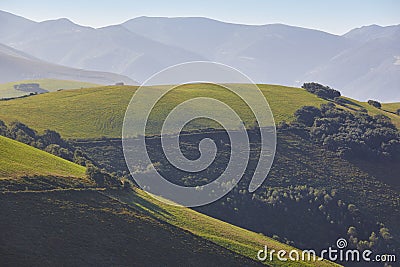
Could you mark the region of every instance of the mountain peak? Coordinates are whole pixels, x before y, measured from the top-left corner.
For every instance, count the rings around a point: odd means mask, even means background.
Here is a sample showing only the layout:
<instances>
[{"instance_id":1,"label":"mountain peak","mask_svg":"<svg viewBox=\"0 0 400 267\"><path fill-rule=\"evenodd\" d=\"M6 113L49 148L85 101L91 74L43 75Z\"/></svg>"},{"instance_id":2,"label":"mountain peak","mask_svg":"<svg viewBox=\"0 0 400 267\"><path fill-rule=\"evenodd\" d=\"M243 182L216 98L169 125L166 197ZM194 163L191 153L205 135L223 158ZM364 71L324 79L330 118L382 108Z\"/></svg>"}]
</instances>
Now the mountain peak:
<instances>
[{"instance_id":1,"label":"mountain peak","mask_svg":"<svg viewBox=\"0 0 400 267\"><path fill-rule=\"evenodd\" d=\"M57 28L58 31L62 30L63 31L71 31L69 30L75 31L79 31L87 29L93 29L93 28L85 26L81 26L81 25L75 23L69 19L67 18L59 18L57 19L49 20L40 22L39 25L43 26L45 28L49 27L52 28Z\"/></svg>"},{"instance_id":2,"label":"mountain peak","mask_svg":"<svg viewBox=\"0 0 400 267\"><path fill-rule=\"evenodd\" d=\"M400 32L400 25L382 26L374 24L370 25L364 26L357 28L356 28L343 35L344 37L355 40L364 42L379 38L383 38L392 37L396 32Z\"/></svg>"},{"instance_id":3,"label":"mountain peak","mask_svg":"<svg viewBox=\"0 0 400 267\"><path fill-rule=\"evenodd\" d=\"M64 25L77 26L81 26L77 24L76 24L69 19L67 18L59 18L57 19L49 20L41 22L43 24L53 24Z\"/></svg>"}]
</instances>

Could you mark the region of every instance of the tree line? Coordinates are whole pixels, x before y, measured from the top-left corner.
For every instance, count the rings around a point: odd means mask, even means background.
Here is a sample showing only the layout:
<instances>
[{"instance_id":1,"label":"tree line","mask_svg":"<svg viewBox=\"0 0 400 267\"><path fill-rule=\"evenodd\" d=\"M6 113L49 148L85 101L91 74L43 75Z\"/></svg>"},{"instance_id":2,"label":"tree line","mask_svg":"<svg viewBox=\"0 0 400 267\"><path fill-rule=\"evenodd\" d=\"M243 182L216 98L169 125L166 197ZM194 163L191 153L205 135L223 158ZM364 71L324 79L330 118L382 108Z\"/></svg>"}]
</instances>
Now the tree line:
<instances>
[{"instance_id":1,"label":"tree line","mask_svg":"<svg viewBox=\"0 0 400 267\"><path fill-rule=\"evenodd\" d=\"M306 106L302 107L295 112L295 121L289 124L281 123L280 128L291 130L317 143L330 150L337 152L339 156L348 157L356 157L372 159L386 159L397 160L400 156L400 132L387 116L381 115L370 116L367 112L361 111L354 113L348 111L337 107L332 103L326 103L319 108L312 106Z\"/></svg>"},{"instance_id":2,"label":"tree line","mask_svg":"<svg viewBox=\"0 0 400 267\"><path fill-rule=\"evenodd\" d=\"M7 126L4 121L0 120L0 135L4 136L47 152L56 156L86 167L86 174L91 179L99 186L104 187L118 187L122 186L120 178L116 174L107 172L106 170L100 168L96 162L95 162L80 149L75 147L67 141L63 139L59 133L53 130L47 129L41 134L24 124L17 121L11 123Z\"/></svg>"}]
</instances>

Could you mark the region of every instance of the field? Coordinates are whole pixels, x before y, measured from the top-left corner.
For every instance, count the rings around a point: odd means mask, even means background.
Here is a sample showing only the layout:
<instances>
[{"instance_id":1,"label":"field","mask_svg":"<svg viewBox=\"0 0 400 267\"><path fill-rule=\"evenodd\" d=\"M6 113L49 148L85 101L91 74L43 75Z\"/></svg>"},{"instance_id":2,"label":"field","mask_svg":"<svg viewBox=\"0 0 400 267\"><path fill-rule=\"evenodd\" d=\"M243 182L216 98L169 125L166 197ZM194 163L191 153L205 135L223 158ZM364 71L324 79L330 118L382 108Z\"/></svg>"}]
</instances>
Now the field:
<instances>
[{"instance_id":1,"label":"field","mask_svg":"<svg viewBox=\"0 0 400 267\"><path fill-rule=\"evenodd\" d=\"M73 163L32 147L4 137L0 135L0 179L7 178L17 178L28 175L31 176L35 175L50 176L75 177L76 178L85 178L85 168Z\"/></svg>"},{"instance_id":2,"label":"field","mask_svg":"<svg viewBox=\"0 0 400 267\"><path fill-rule=\"evenodd\" d=\"M26 80L1 84L0 85L0 98L9 98L22 96L28 93L20 91L14 89L14 85L25 83L38 83L42 89L52 92L56 91L60 89L68 89L85 88L99 86L99 85L91 83L75 81L66 80L48 79L41 79L37 80Z\"/></svg>"},{"instance_id":3,"label":"field","mask_svg":"<svg viewBox=\"0 0 400 267\"><path fill-rule=\"evenodd\" d=\"M50 129L60 132L64 138L74 138L81 139L107 137L120 137L121 133L123 120L127 106L137 87L131 86L108 86L87 89L67 90L24 98L0 102L0 119L9 122L16 120L20 121L39 131ZM200 96L212 96L217 99L223 100L240 114L245 122L252 124L254 120L247 106L241 101L236 98L227 99L228 93L219 87L207 84L194 84L177 87L157 104L152 115L155 121L149 133L161 125L163 117L177 104L187 99ZM312 105L317 106L327 102L302 89L296 88L272 85L259 85L269 103L276 123L294 120L293 112L305 105ZM400 127L400 116L374 108L365 103L352 100L348 106L349 110L357 110L364 107L368 109L371 114L384 114L392 118L393 122ZM157 87L149 87L148 90L157 90ZM205 127L210 126L204 123Z\"/></svg>"}]
</instances>

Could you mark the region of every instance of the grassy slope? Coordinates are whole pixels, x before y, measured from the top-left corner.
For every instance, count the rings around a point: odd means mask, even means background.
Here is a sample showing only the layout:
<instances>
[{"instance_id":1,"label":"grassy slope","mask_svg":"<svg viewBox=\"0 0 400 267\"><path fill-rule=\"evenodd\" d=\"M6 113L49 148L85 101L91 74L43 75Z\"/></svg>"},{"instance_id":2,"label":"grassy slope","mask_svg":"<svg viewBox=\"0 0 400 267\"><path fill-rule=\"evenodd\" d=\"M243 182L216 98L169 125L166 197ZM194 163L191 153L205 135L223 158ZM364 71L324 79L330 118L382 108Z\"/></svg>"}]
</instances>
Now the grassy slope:
<instances>
[{"instance_id":1,"label":"grassy slope","mask_svg":"<svg viewBox=\"0 0 400 267\"><path fill-rule=\"evenodd\" d=\"M21 176L48 175L74 177L85 177L85 168L19 142L0 136L0 197L2 204L0 208L0 214L8 214L8 216L0 216L0 228L4 230L12 227L13 231L0 237L0 254L4 265L25 265L29 264L40 265L51 262L56 265L81 265L88 261L92 263L103 264L113 258L118 258L108 264L136 265L153 264L160 260L171 265L182 265L190 261L198 262L198 265L209 265L216 262L243 265L257 265L244 257L235 254L224 248L190 234L175 227L162 223L152 216L145 215L140 209L127 208L120 203L94 191L85 191L81 188L77 191L71 190L52 192L44 191L40 186L49 181L44 177L39 177L32 182L38 184L40 189L28 193L11 190L4 186L3 180ZM157 244L157 249L170 251L158 257L152 257ZM50 247L54 240L64 243L62 247ZM95 242L95 250L86 244ZM172 242L175 248L169 247ZM22 177L20 182L26 182ZM9 191L8 195L2 191ZM26 220L30 222L27 226ZM42 257L37 255L47 255Z\"/></svg>"},{"instance_id":2,"label":"grassy slope","mask_svg":"<svg viewBox=\"0 0 400 267\"><path fill-rule=\"evenodd\" d=\"M99 85L91 83L76 81L68 80L46 79L41 79L37 80L26 80L14 82L4 83L6 84L0 84L0 98L6 98L22 96L28 93L20 91L14 89L14 85L24 83L38 83L42 89L45 89L51 92L56 91L60 89L66 89L85 88L99 86Z\"/></svg>"},{"instance_id":3,"label":"grassy slope","mask_svg":"<svg viewBox=\"0 0 400 267\"><path fill-rule=\"evenodd\" d=\"M394 185L398 184L398 175L400 168L396 167L396 163L387 164L378 162L373 164L369 161L363 161L351 162L339 157L334 153L314 145L310 142L290 133L279 133L278 138L278 147L272 168L260 192L268 188L288 188L292 186L307 186L320 189L335 190L339 199L347 203L355 204L363 216L373 223L377 221L382 222L391 229L392 234L398 236L397 226L399 215L399 194ZM257 205L240 204L241 196L236 194L238 212L231 213L232 205L224 207L219 204L212 204L205 207L201 211L211 216L248 229L271 236L275 234L295 241L297 246L304 248L319 248L324 244L328 246L341 235L346 236L347 228L328 223L325 216L317 214L308 209L315 209L314 204L292 201L287 202L289 207L293 205L290 213L278 208L263 214ZM250 250L245 249L252 246L251 240L240 241L230 230L233 226L227 226L213 227L210 221L208 230L202 220L202 215L197 217L191 213L181 214L186 211L173 207L169 208L162 205L155 204L162 207L162 211L153 211L159 216L194 233L204 236L223 244L226 236L235 236L234 241L227 242L227 246L238 251L242 251L250 256L255 246ZM98 162L102 162L107 169L111 166L110 171L121 170L126 170L125 161L120 141L92 140L76 142L76 145ZM249 234L249 238L260 240L261 236ZM257 225L251 219L257 213ZM147 198L149 202L156 202L145 195L141 198ZM135 203L141 203L137 199L129 201ZM342 217L333 215L335 221ZM263 242L267 242L272 239L265 238ZM335 209L327 211L335 214ZM226 204L228 199L222 199ZM243 231L243 237L248 235ZM246 189L248 184L244 181Z\"/></svg>"},{"instance_id":4,"label":"grassy slope","mask_svg":"<svg viewBox=\"0 0 400 267\"><path fill-rule=\"evenodd\" d=\"M266 245L270 249L290 251L296 249L273 239L257 233L238 227L187 208L168 205L153 198L142 190L136 189L135 194L127 193L111 193L113 197L118 199L123 202L147 212L153 216L208 240L235 252L256 260L257 251L261 249ZM276 253L273 254L275 259L272 263L268 260L263 263L273 266L340 266L327 261L307 262L283 262L276 260ZM302 251L298 250L300 255Z\"/></svg>"},{"instance_id":5,"label":"grassy slope","mask_svg":"<svg viewBox=\"0 0 400 267\"><path fill-rule=\"evenodd\" d=\"M26 98L0 102L0 119L10 122L14 120L18 120L40 131L51 129L58 131L66 138L98 138L103 136L110 137L120 137L123 119L126 108L137 87L125 86L108 86L86 89L68 90L35 96ZM302 89L272 85L260 85L260 88L270 104L276 123L292 120L294 111L305 105L311 105L318 106L326 101L318 98ZM198 96L211 96L225 101L242 115L244 120L254 121L246 106L235 98L230 98L225 91L210 85L196 85L181 86L162 100L155 110L155 116L162 119L173 106L187 99ZM353 109L367 108L371 114L382 113L392 118L393 122L400 127L400 116L374 108L365 103L352 100L354 104L348 106ZM152 87L147 90L158 90ZM398 104L390 104L393 106Z\"/></svg>"},{"instance_id":6,"label":"grassy slope","mask_svg":"<svg viewBox=\"0 0 400 267\"><path fill-rule=\"evenodd\" d=\"M382 103L382 108L378 109L372 106L365 102L361 102L356 100L350 99L354 104L348 106L350 107L357 110L358 109L363 108L367 109L368 113L372 115L384 114L390 118L391 118L392 122L400 129L400 116L395 114L395 113L400 107L400 103ZM350 98L345 98L348 99Z\"/></svg>"},{"instance_id":7,"label":"grassy slope","mask_svg":"<svg viewBox=\"0 0 400 267\"><path fill-rule=\"evenodd\" d=\"M81 192L50 193L40 190L41 194L15 194L12 198L3 196L3 204L0 212L10 213L8 209L25 210L24 214L29 214L30 220L40 219L47 226L31 228L25 227L21 224L14 224L14 229L18 229L16 234L3 236L4 240L0 243L9 244L8 248L3 248L2 256L10 263L20 264L24 263L13 257L8 257L7 252L14 254L21 249L28 258L46 248L45 244L55 238L66 240L62 249L70 250L80 256L67 260L76 263L86 260L81 255L85 248L81 246L88 241L84 238L76 240L76 232L83 232L78 236L100 236L106 241L109 250L108 242L112 242L112 246L121 242L117 233L113 233L112 229L103 229L108 226L91 221L90 216L111 222L110 225L119 224L118 231L127 234L131 233L134 238L129 240L131 246L158 244L160 236L167 237L168 243L185 241L185 247L175 246L180 253L189 253L184 250L196 251L192 258L204 257L201 261L224 259L228 262L233 260L237 263L247 261L236 256L236 260L228 253L226 249L255 260L256 252L266 244L271 249L291 250L292 248L267 237L229 224L186 208L166 205L152 198L141 190L137 189L135 193L129 192L114 191L113 197L129 203L134 210L128 209L118 203L93 195L95 192ZM0 136L0 177L17 177L21 175L50 175L74 177L84 177L84 168L37 149L4 137ZM320 262L316 265L303 262L288 265L275 260L271 266L334 266L328 262ZM0 220L0 226L5 230L9 225L9 221L26 221L21 219L22 213L13 213L15 217ZM49 256L51 260L60 264L65 262L57 254L62 252L54 248ZM20 242L14 243L15 235L21 235L19 239L31 240L26 244L35 243L37 245L27 247ZM54 227L53 219L62 215L68 222ZM149 254L150 248L141 247L143 260L150 260ZM107 252L100 253L101 247L98 252L88 251L88 256L104 260L100 255ZM208 241L201 241L183 232L179 234L179 228L187 231ZM179 257L175 259L169 254L163 262L183 261ZM121 261L136 262L129 257L116 254L110 255L122 257ZM45 259L32 257L31 262L41 263ZM141 232L139 236L137 232L129 230L134 224ZM157 220L164 221L178 228L160 224ZM80 226L90 222L90 229ZM220 246L210 247L209 241ZM143 235L147 236L144 243L141 239ZM150 232L156 239L144 233ZM41 178L36 180L37 184L42 182ZM35 238L37 232L42 234ZM59 209L65 210L58 214ZM102 232L110 233L105 236ZM35 203L34 207L28 203ZM214 255L209 253L214 250Z\"/></svg>"},{"instance_id":8,"label":"grassy slope","mask_svg":"<svg viewBox=\"0 0 400 267\"><path fill-rule=\"evenodd\" d=\"M386 113L390 118L391 116L392 120L397 127L400 128L400 116L395 114L398 109L400 109L400 103L382 103L382 110L386 111Z\"/></svg>"},{"instance_id":9,"label":"grassy slope","mask_svg":"<svg viewBox=\"0 0 400 267\"><path fill-rule=\"evenodd\" d=\"M400 103L383 103L382 105L382 109L392 112L396 113L395 112L399 109L400 109Z\"/></svg>"},{"instance_id":10,"label":"grassy slope","mask_svg":"<svg viewBox=\"0 0 400 267\"><path fill-rule=\"evenodd\" d=\"M137 209L132 208L95 191L88 191L66 190L64 191L16 193L0 193L0 228L3 232L0 236L0 254L2 266L190 266L259 266L258 263L176 227L153 218Z\"/></svg>"},{"instance_id":11,"label":"grassy slope","mask_svg":"<svg viewBox=\"0 0 400 267\"><path fill-rule=\"evenodd\" d=\"M78 165L45 152L13 140L0 136L0 179L12 177L16 178L27 175L31 176L35 175L52 176L74 177L79 178L85 178L85 168Z\"/></svg>"},{"instance_id":12,"label":"grassy slope","mask_svg":"<svg viewBox=\"0 0 400 267\"><path fill-rule=\"evenodd\" d=\"M109 86L104 87L63 91L26 98L0 102L0 118L9 122L15 120L21 121L40 131L49 128L59 131L65 138L95 138L103 136L110 137L119 137L121 133L122 123L126 108L137 87L123 87ZM276 122L293 119L293 114L295 110L304 105L319 105L325 102L301 89L279 86L260 85L260 87L270 103ZM176 90L165 98L158 107L156 117L165 116L168 110L176 104L190 98L197 96L213 96L218 99L224 100L242 112L245 120L253 120L246 108L241 101L227 99L227 93L209 85L187 85ZM152 87L147 90L157 90Z\"/></svg>"}]
</instances>

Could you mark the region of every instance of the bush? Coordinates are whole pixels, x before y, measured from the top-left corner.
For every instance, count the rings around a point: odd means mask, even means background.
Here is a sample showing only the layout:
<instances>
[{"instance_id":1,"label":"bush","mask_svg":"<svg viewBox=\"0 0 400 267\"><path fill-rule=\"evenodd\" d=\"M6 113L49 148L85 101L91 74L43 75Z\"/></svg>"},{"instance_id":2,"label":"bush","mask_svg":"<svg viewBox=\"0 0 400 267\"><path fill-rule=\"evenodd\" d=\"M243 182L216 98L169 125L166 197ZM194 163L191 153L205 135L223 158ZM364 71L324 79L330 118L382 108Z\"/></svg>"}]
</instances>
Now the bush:
<instances>
[{"instance_id":1,"label":"bush","mask_svg":"<svg viewBox=\"0 0 400 267\"><path fill-rule=\"evenodd\" d=\"M67 149L60 146L61 145L55 144L49 144L44 150L49 153L67 160L72 161L73 161L73 153Z\"/></svg>"},{"instance_id":2,"label":"bush","mask_svg":"<svg viewBox=\"0 0 400 267\"><path fill-rule=\"evenodd\" d=\"M373 100L368 100L368 104L376 108L380 109L381 107L381 103L377 101Z\"/></svg>"},{"instance_id":3,"label":"bush","mask_svg":"<svg viewBox=\"0 0 400 267\"><path fill-rule=\"evenodd\" d=\"M332 100L341 96L341 93L338 91L327 86L321 85L322 84L311 82L313 83L305 83L301 86L309 92L316 95L321 98L327 99L331 99Z\"/></svg>"},{"instance_id":4,"label":"bush","mask_svg":"<svg viewBox=\"0 0 400 267\"><path fill-rule=\"evenodd\" d=\"M90 163L87 167L86 171L86 175L95 182L97 186L102 187L117 188L121 188L122 186L122 182L114 175L112 175L107 172L103 170L101 170L97 167L91 164Z\"/></svg>"}]
</instances>

